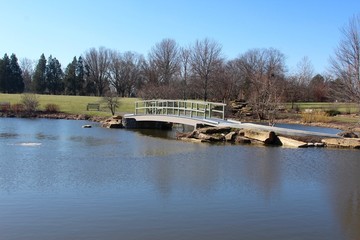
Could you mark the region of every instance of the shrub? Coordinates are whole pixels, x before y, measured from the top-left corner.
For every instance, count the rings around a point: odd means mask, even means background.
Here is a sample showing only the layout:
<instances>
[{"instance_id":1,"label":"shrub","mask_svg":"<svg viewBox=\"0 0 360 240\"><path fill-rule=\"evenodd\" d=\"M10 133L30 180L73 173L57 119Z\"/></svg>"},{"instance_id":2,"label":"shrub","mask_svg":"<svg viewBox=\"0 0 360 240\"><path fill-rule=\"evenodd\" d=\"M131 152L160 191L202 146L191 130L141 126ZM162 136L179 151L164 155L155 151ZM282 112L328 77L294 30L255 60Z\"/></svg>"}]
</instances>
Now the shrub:
<instances>
[{"instance_id":1,"label":"shrub","mask_svg":"<svg viewBox=\"0 0 360 240\"><path fill-rule=\"evenodd\" d=\"M320 122L330 122L330 119L326 112L320 111L314 111L312 112L305 112L301 113L301 117L303 122L305 123Z\"/></svg>"},{"instance_id":2,"label":"shrub","mask_svg":"<svg viewBox=\"0 0 360 240\"><path fill-rule=\"evenodd\" d=\"M9 107L11 107L9 102L1 102L0 105L0 109L2 112L6 112L10 111L11 108Z\"/></svg>"},{"instance_id":3,"label":"shrub","mask_svg":"<svg viewBox=\"0 0 360 240\"><path fill-rule=\"evenodd\" d=\"M16 112L14 113L19 113L24 111L24 107L25 108L23 104L19 103L11 105L11 111Z\"/></svg>"},{"instance_id":4,"label":"shrub","mask_svg":"<svg viewBox=\"0 0 360 240\"><path fill-rule=\"evenodd\" d=\"M327 110L326 113L328 116L335 116L341 114L341 112L337 110L333 109L329 110Z\"/></svg>"},{"instance_id":5,"label":"shrub","mask_svg":"<svg viewBox=\"0 0 360 240\"><path fill-rule=\"evenodd\" d=\"M59 112L60 107L56 104L46 104L45 106L45 110L46 112L55 113Z\"/></svg>"},{"instance_id":6,"label":"shrub","mask_svg":"<svg viewBox=\"0 0 360 240\"><path fill-rule=\"evenodd\" d=\"M24 110L30 113L35 112L36 112L39 106L39 102L38 97L34 94L23 94L21 97L21 102L24 106Z\"/></svg>"}]
</instances>

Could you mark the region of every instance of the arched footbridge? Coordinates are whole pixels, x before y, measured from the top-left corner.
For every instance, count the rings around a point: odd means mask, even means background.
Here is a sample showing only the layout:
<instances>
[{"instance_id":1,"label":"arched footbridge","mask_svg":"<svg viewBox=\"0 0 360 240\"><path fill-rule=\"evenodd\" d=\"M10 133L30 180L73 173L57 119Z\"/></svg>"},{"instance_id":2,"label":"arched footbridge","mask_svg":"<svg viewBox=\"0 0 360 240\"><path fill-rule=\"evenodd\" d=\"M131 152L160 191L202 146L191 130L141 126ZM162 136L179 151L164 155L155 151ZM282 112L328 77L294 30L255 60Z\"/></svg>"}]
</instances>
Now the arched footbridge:
<instances>
[{"instance_id":1,"label":"arched footbridge","mask_svg":"<svg viewBox=\"0 0 360 240\"><path fill-rule=\"evenodd\" d=\"M189 125L195 128L199 126L205 126L228 127L235 128L252 129L268 131L272 131L283 134L292 135L305 136L312 135L328 137L336 137L336 134L330 134L315 132L268 126L249 123L243 123L235 120L225 119L225 110L226 104L222 103L197 101L179 100L147 100L143 101L139 101L135 102L135 114L125 114L124 117L126 128L136 128L142 123L171 123Z\"/></svg>"}]
</instances>

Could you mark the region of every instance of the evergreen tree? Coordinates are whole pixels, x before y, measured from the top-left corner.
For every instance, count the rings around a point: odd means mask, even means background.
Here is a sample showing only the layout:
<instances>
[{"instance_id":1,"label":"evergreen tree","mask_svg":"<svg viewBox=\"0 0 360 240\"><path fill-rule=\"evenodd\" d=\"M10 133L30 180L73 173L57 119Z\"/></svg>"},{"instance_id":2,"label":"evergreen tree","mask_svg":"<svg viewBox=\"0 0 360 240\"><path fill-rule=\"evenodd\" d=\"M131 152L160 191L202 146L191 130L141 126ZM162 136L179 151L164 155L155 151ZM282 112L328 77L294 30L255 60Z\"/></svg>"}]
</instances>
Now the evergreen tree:
<instances>
[{"instance_id":1,"label":"evergreen tree","mask_svg":"<svg viewBox=\"0 0 360 240\"><path fill-rule=\"evenodd\" d=\"M3 59L0 58L0 92L4 92L4 83L5 79L4 77L5 65Z\"/></svg>"},{"instance_id":2,"label":"evergreen tree","mask_svg":"<svg viewBox=\"0 0 360 240\"><path fill-rule=\"evenodd\" d=\"M76 95L77 93L77 75L76 77L77 60L75 56L70 64L69 63L65 71L64 81L65 89L65 94L72 95Z\"/></svg>"},{"instance_id":3,"label":"evergreen tree","mask_svg":"<svg viewBox=\"0 0 360 240\"><path fill-rule=\"evenodd\" d=\"M46 82L47 90L52 94L58 94L62 93L64 87L63 84L63 72L61 68L61 65L58 60L50 55L45 70Z\"/></svg>"},{"instance_id":4,"label":"evergreen tree","mask_svg":"<svg viewBox=\"0 0 360 240\"><path fill-rule=\"evenodd\" d=\"M0 91L5 93L9 93L9 79L11 78L10 61L10 60L7 54L5 54L1 62L0 71Z\"/></svg>"},{"instance_id":5,"label":"evergreen tree","mask_svg":"<svg viewBox=\"0 0 360 240\"><path fill-rule=\"evenodd\" d=\"M77 91L79 95L84 95L85 76L84 65L82 57L80 56L77 62L76 67L76 76L77 80L76 83Z\"/></svg>"},{"instance_id":6,"label":"evergreen tree","mask_svg":"<svg viewBox=\"0 0 360 240\"><path fill-rule=\"evenodd\" d=\"M10 58L10 66L9 64L10 70L9 87L8 92L11 93L22 93L24 90L24 83L22 75L22 71L18 63L18 60L15 54L12 54Z\"/></svg>"},{"instance_id":7,"label":"evergreen tree","mask_svg":"<svg viewBox=\"0 0 360 240\"><path fill-rule=\"evenodd\" d=\"M42 54L35 69L34 75L33 78L33 90L37 93L43 94L46 90L46 80L45 76L46 64L46 60L44 54Z\"/></svg>"}]
</instances>

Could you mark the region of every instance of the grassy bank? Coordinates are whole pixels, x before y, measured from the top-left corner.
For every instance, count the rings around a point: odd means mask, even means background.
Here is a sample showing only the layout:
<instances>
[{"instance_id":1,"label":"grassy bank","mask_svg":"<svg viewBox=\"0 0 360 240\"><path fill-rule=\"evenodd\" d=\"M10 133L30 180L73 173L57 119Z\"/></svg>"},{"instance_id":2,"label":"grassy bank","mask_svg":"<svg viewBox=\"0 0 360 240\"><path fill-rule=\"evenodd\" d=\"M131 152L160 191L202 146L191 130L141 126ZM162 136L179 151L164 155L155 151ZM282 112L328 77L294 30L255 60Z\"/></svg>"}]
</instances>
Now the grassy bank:
<instances>
[{"instance_id":1,"label":"grassy bank","mask_svg":"<svg viewBox=\"0 0 360 240\"><path fill-rule=\"evenodd\" d=\"M293 103L293 108L298 110L303 111L306 109L311 109L316 110L327 111L334 110L338 111L342 114L355 114L359 113L360 109L359 110L359 105L355 103L350 103L330 102L300 102L296 103ZM291 109L292 104L287 102L286 107L287 109Z\"/></svg>"},{"instance_id":2,"label":"grassy bank","mask_svg":"<svg viewBox=\"0 0 360 240\"><path fill-rule=\"evenodd\" d=\"M93 116L111 116L111 112L106 106L101 97L87 96L76 96L54 95L37 95L40 105L40 110L44 110L45 104L55 104L59 106L59 111L70 114L85 114ZM136 98L119 98L120 105L117 111L118 114L129 113L134 113L135 101L140 100ZM0 102L10 102L10 104L15 104L21 102L21 94L0 94ZM100 111L87 111L86 108L88 103L100 103Z\"/></svg>"}]
</instances>

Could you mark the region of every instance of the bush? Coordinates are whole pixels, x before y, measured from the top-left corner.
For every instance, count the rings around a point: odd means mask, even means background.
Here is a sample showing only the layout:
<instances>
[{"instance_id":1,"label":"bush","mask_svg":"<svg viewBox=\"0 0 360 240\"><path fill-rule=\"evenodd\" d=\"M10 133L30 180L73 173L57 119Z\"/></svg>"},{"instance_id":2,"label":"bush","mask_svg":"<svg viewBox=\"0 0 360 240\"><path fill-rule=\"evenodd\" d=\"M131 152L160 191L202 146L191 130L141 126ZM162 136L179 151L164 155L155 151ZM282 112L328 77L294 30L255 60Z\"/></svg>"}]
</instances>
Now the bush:
<instances>
[{"instance_id":1,"label":"bush","mask_svg":"<svg viewBox=\"0 0 360 240\"><path fill-rule=\"evenodd\" d=\"M332 110L327 110L326 113L328 116L335 116L341 114L341 112L337 110L331 109Z\"/></svg>"},{"instance_id":2,"label":"bush","mask_svg":"<svg viewBox=\"0 0 360 240\"><path fill-rule=\"evenodd\" d=\"M21 102L24 106L24 110L28 112L29 113L36 112L39 106L39 102L38 97L34 94L23 94L21 97Z\"/></svg>"},{"instance_id":3,"label":"bush","mask_svg":"<svg viewBox=\"0 0 360 240\"><path fill-rule=\"evenodd\" d=\"M11 111L16 112L14 113L19 113L24 111L25 108L23 104L19 103L11 105Z\"/></svg>"},{"instance_id":4,"label":"bush","mask_svg":"<svg viewBox=\"0 0 360 240\"><path fill-rule=\"evenodd\" d=\"M45 107L45 111L51 113L55 113L59 112L60 107L56 104L46 104Z\"/></svg>"},{"instance_id":5,"label":"bush","mask_svg":"<svg viewBox=\"0 0 360 240\"><path fill-rule=\"evenodd\" d=\"M10 111L11 107L9 102L1 102L0 105L0 109L2 112L6 112Z\"/></svg>"},{"instance_id":6,"label":"bush","mask_svg":"<svg viewBox=\"0 0 360 240\"><path fill-rule=\"evenodd\" d=\"M305 112L301 113L301 117L303 122L305 123L320 122L330 122L330 119L326 112L318 111L314 111L312 112Z\"/></svg>"}]
</instances>

